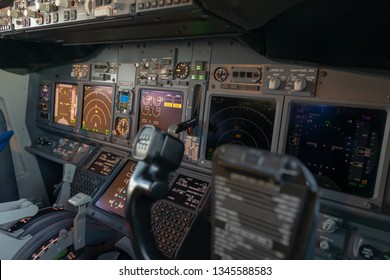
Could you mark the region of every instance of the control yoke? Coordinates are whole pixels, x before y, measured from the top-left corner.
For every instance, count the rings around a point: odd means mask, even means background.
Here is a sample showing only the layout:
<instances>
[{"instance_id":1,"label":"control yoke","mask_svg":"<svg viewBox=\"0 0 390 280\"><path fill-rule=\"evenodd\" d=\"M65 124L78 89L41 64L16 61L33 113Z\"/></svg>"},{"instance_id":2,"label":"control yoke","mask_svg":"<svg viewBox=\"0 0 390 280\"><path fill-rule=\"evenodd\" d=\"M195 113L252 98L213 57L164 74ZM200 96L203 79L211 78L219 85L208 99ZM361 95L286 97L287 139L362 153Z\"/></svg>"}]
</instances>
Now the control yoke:
<instances>
[{"instance_id":1,"label":"control yoke","mask_svg":"<svg viewBox=\"0 0 390 280\"><path fill-rule=\"evenodd\" d=\"M159 259L163 258L156 245L151 229L151 208L153 203L157 200L166 197L169 188L167 184L169 173L178 168L182 159L184 148L184 144L174 136L170 135L151 125L145 125L140 130L136 136L133 149L133 157L139 161L135 170L130 180L127 191L126 215L129 225L129 231L137 259Z\"/></svg>"}]
</instances>

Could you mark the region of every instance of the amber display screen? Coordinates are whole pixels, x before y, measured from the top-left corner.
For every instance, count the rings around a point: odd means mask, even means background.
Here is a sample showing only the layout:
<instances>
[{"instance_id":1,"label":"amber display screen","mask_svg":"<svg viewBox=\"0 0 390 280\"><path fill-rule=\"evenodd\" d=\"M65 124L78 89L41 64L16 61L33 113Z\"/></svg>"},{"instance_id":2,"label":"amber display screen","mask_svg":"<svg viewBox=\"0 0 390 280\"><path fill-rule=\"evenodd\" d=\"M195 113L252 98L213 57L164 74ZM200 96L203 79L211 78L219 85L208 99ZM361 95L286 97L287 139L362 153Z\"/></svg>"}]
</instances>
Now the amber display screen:
<instances>
[{"instance_id":1,"label":"amber display screen","mask_svg":"<svg viewBox=\"0 0 390 280\"><path fill-rule=\"evenodd\" d=\"M125 217L125 209L124 209L126 201L126 195L128 184L136 166L136 162L128 161L117 176L104 193L97 201L95 205L100 208L108 212L114 213L122 217Z\"/></svg>"},{"instance_id":2,"label":"amber display screen","mask_svg":"<svg viewBox=\"0 0 390 280\"><path fill-rule=\"evenodd\" d=\"M72 127L75 127L77 118L77 112L78 96L77 98L78 90L78 86L73 84L57 83L55 87L54 108L54 123Z\"/></svg>"},{"instance_id":3,"label":"amber display screen","mask_svg":"<svg viewBox=\"0 0 390 280\"><path fill-rule=\"evenodd\" d=\"M114 89L112 86L98 85L84 85L83 92L83 105L82 128L83 130L90 131L101 134L109 135L111 126Z\"/></svg>"},{"instance_id":4,"label":"amber display screen","mask_svg":"<svg viewBox=\"0 0 390 280\"><path fill-rule=\"evenodd\" d=\"M150 90L144 89L140 91L139 119L139 128L147 124L153 125L159 128L164 131L167 131L170 125L177 124L181 122L181 118L183 105L183 93L179 92L164 91L158 90Z\"/></svg>"}]
</instances>

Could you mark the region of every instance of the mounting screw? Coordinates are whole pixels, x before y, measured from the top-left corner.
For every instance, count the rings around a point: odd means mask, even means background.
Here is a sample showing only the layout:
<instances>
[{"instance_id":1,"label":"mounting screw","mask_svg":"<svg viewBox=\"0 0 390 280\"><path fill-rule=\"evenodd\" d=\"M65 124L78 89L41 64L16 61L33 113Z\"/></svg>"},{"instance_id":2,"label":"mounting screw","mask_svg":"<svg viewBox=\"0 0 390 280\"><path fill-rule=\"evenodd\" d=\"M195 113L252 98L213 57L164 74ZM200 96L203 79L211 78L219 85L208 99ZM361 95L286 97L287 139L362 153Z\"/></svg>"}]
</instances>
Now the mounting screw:
<instances>
[{"instance_id":1,"label":"mounting screw","mask_svg":"<svg viewBox=\"0 0 390 280\"><path fill-rule=\"evenodd\" d=\"M328 74L324 71L321 71L320 73L320 77L324 77Z\"/></svg>"}]
</instances>

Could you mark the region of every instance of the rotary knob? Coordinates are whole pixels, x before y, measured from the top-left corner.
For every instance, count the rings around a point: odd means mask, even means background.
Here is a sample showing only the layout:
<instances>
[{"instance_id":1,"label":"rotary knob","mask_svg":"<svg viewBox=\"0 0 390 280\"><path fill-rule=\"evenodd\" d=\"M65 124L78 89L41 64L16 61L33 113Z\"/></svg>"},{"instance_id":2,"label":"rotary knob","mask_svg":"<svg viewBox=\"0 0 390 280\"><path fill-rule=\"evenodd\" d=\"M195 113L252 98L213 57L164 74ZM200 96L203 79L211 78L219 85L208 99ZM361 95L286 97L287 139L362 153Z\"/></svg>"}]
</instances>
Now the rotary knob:
<instances>
[{"instance_id":1,"label":"rotary knob","mask_svg":"<svg viewBox=\"0 0 390 280\"><path fill-rule=\"evenodd\" d=\"M68 8L69 7L69 3L68 0L55 0L55 5L58 7Z\"/></svg>"},{"instance_id":2,"label":"rotary knob","mask_svg":"<svg viewBox=\"0 0 390 280\"><path fill-rule=\"evenodd\" d=\"M83 79L87 77L87 72L83 70L81 70L80 72L79 70L78 77L79 79Z\"/></svg>"},{"instance_id":3,"label":"rotary knob","mask_svg":"<svg viewBox=\"0 0 390 280\"><path fill-rule=\"evenodd\" d=\"M28 9L27 9L23 11L24 16L27 17L33 18L37 18L38 16L36 12Z\"/></svg>"},{"instance_id":4,"label":"rotary knob","mask_svg":"<svg viewBox=\"0 0 390 280\"><path fill-rule=\"evenodd\" d=\"M321 224L321 226L324 231L328 233L332 233L336 231L338 227L337 226L337 222L334 220L329 218L329 219L324 220Z\"/></svg>"},{"instance_id":5,"label":"rotary knob","mask_svg":"<svg viewBox=\"0 0 390 280\"><path fill-rule=\"evenodd\" d=\"M301 91L305 89L306 87L306 80L303 78L297 78L294 83L294 91Z\"/></svg>"},{"instance_id":6,"label":"rotary knob","mask_svg":"<svg viewBox=\"0 0 390 280\"><path fill-rule=\"evenodd\" d=\"M7 13L8 17L17 18L18 18L20 14L19 15L19 11L15 10L7 10Z\"/></svg>"},{"instance_id":7,"label":"rotary knob","mask_svg":"<svg viewBox=\"0 0 390 280\"><path fill-rule=\"evenodd\" d=\"M36 10L38 10L42 12L49 13L51 10L51 4L49 3L42 3L36 2Z\"/></svg>"},{"instance_id":8,"label":"rotary knob","mask_svg":"<svg viewBox=\"0 0 390 280\"><path fill-rule=\"evenodd\" d=\"M326 251L330 249L330 245L328 241L326 240L322 240L320 243L320 247L321 249Z\"/></svg>"},{"instance_id":9,"label":"rotary knob","mask_svg":"<svg viewBox=\"0 0 390 280\"><path fill-rule=\"evenodd\" d=\"M279 88L281 84L281 83L280 79L276 77L272 77L269 81L269 85L268 86L270 90L275 90L279 89Z\"/></svg>"},{"instance_id":10,"label":"rotary knob","mask_svg":"<svg viewBox=\"0 0 390 280\"><path fill-rule=\"evenodd\" d=\"M70 74L71 78L77 78L78 74L75 70L72 70Z\"/></svg>"}]
</instances>

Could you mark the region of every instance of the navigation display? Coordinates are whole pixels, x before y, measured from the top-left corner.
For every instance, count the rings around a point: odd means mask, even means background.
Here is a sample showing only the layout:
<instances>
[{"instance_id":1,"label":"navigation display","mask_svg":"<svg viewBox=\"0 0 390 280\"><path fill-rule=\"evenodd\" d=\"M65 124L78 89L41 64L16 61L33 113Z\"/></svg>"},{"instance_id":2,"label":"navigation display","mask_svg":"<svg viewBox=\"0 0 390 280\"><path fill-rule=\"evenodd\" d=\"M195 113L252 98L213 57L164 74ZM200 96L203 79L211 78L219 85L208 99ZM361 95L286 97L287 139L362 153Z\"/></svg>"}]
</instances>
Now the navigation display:
<instances>
[{"instance_id":1,"label":"navigation display","mask_svg":"<svg viewBox=\"0 0 390 280\"><path fill-rule=\"evenodd\" d=\"M110 185L105 192L97 201L95 205L100 208L108 212L116 214L124 218L125 216L125 211L126 195L128 184L137 164L136 162L128 161L114 180Z\"/></svg>"},{"instance_id":2,"label":"navigation display","mask_svg":"<svg viewBox=\"0 0 390 280\"><path fill-rule=\"evenodd\" d=\"M110 130L112 119L112 113L114 88L112 86L94 85L84 85L83 94L83 105L82 128L84 130L91 131L97 133L106 135L110 135Z\"/></svg>"},{"instance_id":3,"label":"navigation display","mask_svg":"<svg viewBox=\"0 0 390 280\"><path fill-rule=\"evenodd\" d=\"M140 99L139 128L147 124L153 125L166 132L171 124L177 124L181 122L181 117L183 105L183 93L179 92L173 92L153 90L149 90L143 89L140 93Z\"/></svg>"},{"instance_id":4,"label":"navigation display","mask_svg":"<svg viewBox=\"0 0 390 280\"><path fill-rule=\"evenodd\" d=\"M204 157L208 160L212 160L213 154L218 147L224 144L233 144L251 147L258 149L270 150L272 142L273 130L276 108L276 101L272 100L231 97L212 96L211 101L207 138L207 144Z\"/></svg>"},{"instance_id":5,"label":"navigation display","mask_svg":"<svg viewBox=\"0 0 390 280\"><path fill-rule=\"evenodd\" d=\"M296 104L292 104L291 108L286 147L286 153L296 156L304 163L315 176L319 186L364 197L372 197L374 192L387 113L386 111L377 109L355 108L331 105Z\"/></svg>"},{"instance_id":6,"label":"navigation display","mask_svg":"<svg viewBox=\"0 0 390 280\"><path fill-rule=\"evenodd\" d=\"M108 152L102 152L99 156L88 169L89 170L100 175L107 176L108 176L120 161L121 157L112 153Z\"/></svg>"},{"instance_id":7,"label":"navigation display","mask_svg":"<svg viewBox=\"0 0 390 280\"><path fill-rule=\"evenodd\" d=\"M170 190L167 198L172 201L176 202L178 204L194 210L197 209L203 198L208 191L209 183L204 181L187 176L183 175L179 175L175 182L172 186Z\"/></svg>"},{"instance_id":8,"label":"navigation display","mask_svg":"<svg viewBox=\"0 0 390 280\"><path fill-rule=\"evenodd\" d=\"M55 87L54 110L54 123L60 124L72 127L75 127L76 123L78 98L77 100L78 86L73 84L60 83L56 83Z\"/></svg>"}]
</instances>

